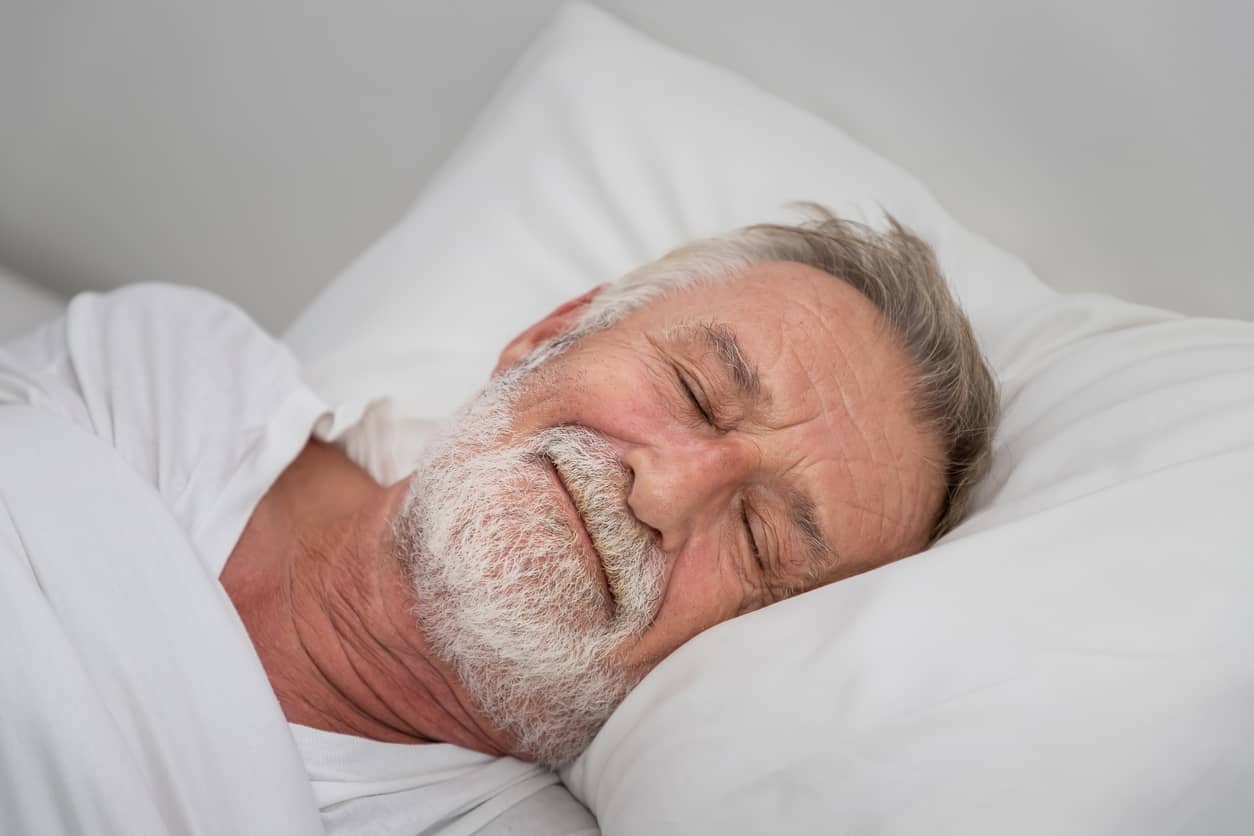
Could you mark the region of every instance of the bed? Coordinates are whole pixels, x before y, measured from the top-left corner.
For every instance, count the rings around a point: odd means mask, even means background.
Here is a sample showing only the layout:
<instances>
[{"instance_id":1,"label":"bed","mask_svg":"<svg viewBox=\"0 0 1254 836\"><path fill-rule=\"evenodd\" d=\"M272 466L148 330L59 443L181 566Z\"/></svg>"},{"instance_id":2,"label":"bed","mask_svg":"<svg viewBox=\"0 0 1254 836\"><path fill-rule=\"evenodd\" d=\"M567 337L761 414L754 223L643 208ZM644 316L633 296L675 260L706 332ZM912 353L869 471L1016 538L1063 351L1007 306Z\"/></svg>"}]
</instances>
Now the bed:
<instances>
[{"instance_id":1,"label":"bed","mask_svg":"<svg viewBox=\"0 0 1254 836\"><path fill-rule=\"evenodd\" d=\"M994 469L969 520L931 552L722 625L689 643L650 674L562 778L607 834L780 833L1237 833L1254 821L1254 757L1245 743L1254 735L1254 495L1254 324L1185 316L1097 294L1064 295L1042 281L1027 263L959 223L920 181L839 129L736 75L660 44L591 5L568 5L522 57L467 136L397 223L309 302L282 333L320 394L331 403L386 395L402 419L431 420L449 413L491 369L499 342L561 301L690 239L754 221L793 219L788 200L811 199L873 224L888 210L932 242L1003 383L1005 418L996 444ZM7 279L3 299L16 299L11 328L56 310L57 300Z\"/></svg>"}]
</instances>

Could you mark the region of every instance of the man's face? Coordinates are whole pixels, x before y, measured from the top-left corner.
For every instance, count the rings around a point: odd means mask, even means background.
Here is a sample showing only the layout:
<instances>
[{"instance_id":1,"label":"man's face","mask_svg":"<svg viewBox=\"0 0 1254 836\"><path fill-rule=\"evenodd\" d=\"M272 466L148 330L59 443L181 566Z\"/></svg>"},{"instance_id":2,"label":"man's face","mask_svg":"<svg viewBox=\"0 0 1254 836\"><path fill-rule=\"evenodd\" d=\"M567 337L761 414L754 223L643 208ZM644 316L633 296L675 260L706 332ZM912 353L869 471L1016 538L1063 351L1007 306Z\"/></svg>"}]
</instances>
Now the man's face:
<instances>
[{"instance_id":1,"label":"man's face","mask_svg":"<svg viewBox=\"0 0 1254 836\"><path fill-rule=\"evenodd\" d=\"M608 329L586 335L530 372L505 373L418 468L404 514L421 627L457 668L486 713L524 741L521 752L560 761L578 751L630 687L673 650L708 627L792 595L922 549L943 495L943 458L934 439L917 428L910 409L910 363L868 300L821 271L790 263L759 264L733 281L687 290L645 306ZM523 355L578 314L575 308L511 346L508 360ZM557 738L557 749L538 752Z\"/></svg>"}]
</instances>

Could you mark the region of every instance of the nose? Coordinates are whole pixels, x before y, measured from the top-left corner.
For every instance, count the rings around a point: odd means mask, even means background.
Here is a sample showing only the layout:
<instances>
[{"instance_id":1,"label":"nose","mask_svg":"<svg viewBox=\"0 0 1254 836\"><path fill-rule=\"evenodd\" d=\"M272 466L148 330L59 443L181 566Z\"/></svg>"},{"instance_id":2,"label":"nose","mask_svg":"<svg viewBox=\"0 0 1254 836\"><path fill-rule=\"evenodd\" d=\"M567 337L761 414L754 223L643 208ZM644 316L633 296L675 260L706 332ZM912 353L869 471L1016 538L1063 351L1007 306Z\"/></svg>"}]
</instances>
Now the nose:
<instances>
[{"instance_id":1,"label":"nose","mask_svg":"<svg viewBox=\"0 0 1254 836\"><path fill-rule=\"evenodd\" d=\"M659 534L663 550L670 552L679 550L694 532L712 524L729 510L756 466L757 450L753 444L742 438L724 436L714 439L688 440L681 444L654 446L635 446L622 459L633 475L627 502L636 518Z\"/></svg>"}]
</instances>

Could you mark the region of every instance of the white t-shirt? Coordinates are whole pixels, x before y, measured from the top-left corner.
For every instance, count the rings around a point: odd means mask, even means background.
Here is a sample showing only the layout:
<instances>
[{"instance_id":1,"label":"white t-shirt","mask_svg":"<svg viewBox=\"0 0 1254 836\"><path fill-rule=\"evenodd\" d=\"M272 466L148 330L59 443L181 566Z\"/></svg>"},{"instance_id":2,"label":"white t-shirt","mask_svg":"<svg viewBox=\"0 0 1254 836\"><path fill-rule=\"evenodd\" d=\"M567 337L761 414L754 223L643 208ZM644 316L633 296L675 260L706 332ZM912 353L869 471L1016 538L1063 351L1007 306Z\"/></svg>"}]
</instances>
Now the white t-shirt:
<instances>
[{"instance_id":1,"label":"white t-shirt","mask_svg":"<svg viewBox=\"0 0 1254 836\"><path fill-rule=\"evenodd\" d=\"M289 352L237 309L209 293L171 286L139 285L104 295L85 294L73 299L62 318L0 349L0 403L24 404L57 413L107 441L128 465L155 488L213 576L218 576L260 498L311 437L341 442L366 411L367 403L328 407L302 382L299 367ZM409 745L385 743L290 725L294 741L307 770L324 824L329 834L597 834L593 818L546 769L511 758L497 758L446 744Z\"/></svg>"}]
</instances>

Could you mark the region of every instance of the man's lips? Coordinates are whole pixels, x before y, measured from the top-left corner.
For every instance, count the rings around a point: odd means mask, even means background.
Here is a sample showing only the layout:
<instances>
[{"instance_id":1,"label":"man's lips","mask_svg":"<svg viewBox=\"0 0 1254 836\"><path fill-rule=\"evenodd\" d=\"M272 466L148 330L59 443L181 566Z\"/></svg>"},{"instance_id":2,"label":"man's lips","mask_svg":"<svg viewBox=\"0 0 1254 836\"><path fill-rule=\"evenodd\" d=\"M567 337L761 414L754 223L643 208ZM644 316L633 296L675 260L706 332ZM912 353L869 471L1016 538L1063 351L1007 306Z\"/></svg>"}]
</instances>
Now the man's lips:
<instances>
[{"instance_id":1,"label":"man's lips","mask_svg":"<svg viewBox=\"0 0 1254 836\"><path fill-rule=\"evenodd\" d=\"M541 455L541 461L555 483L563 500L563 508L575 533L581 544L586 560L589 564L603 592L611 617L616 609L616 599L610 587L602 558L591 537L579 507L560 472L549 457Z\"/></svg>"}]
</instances>

